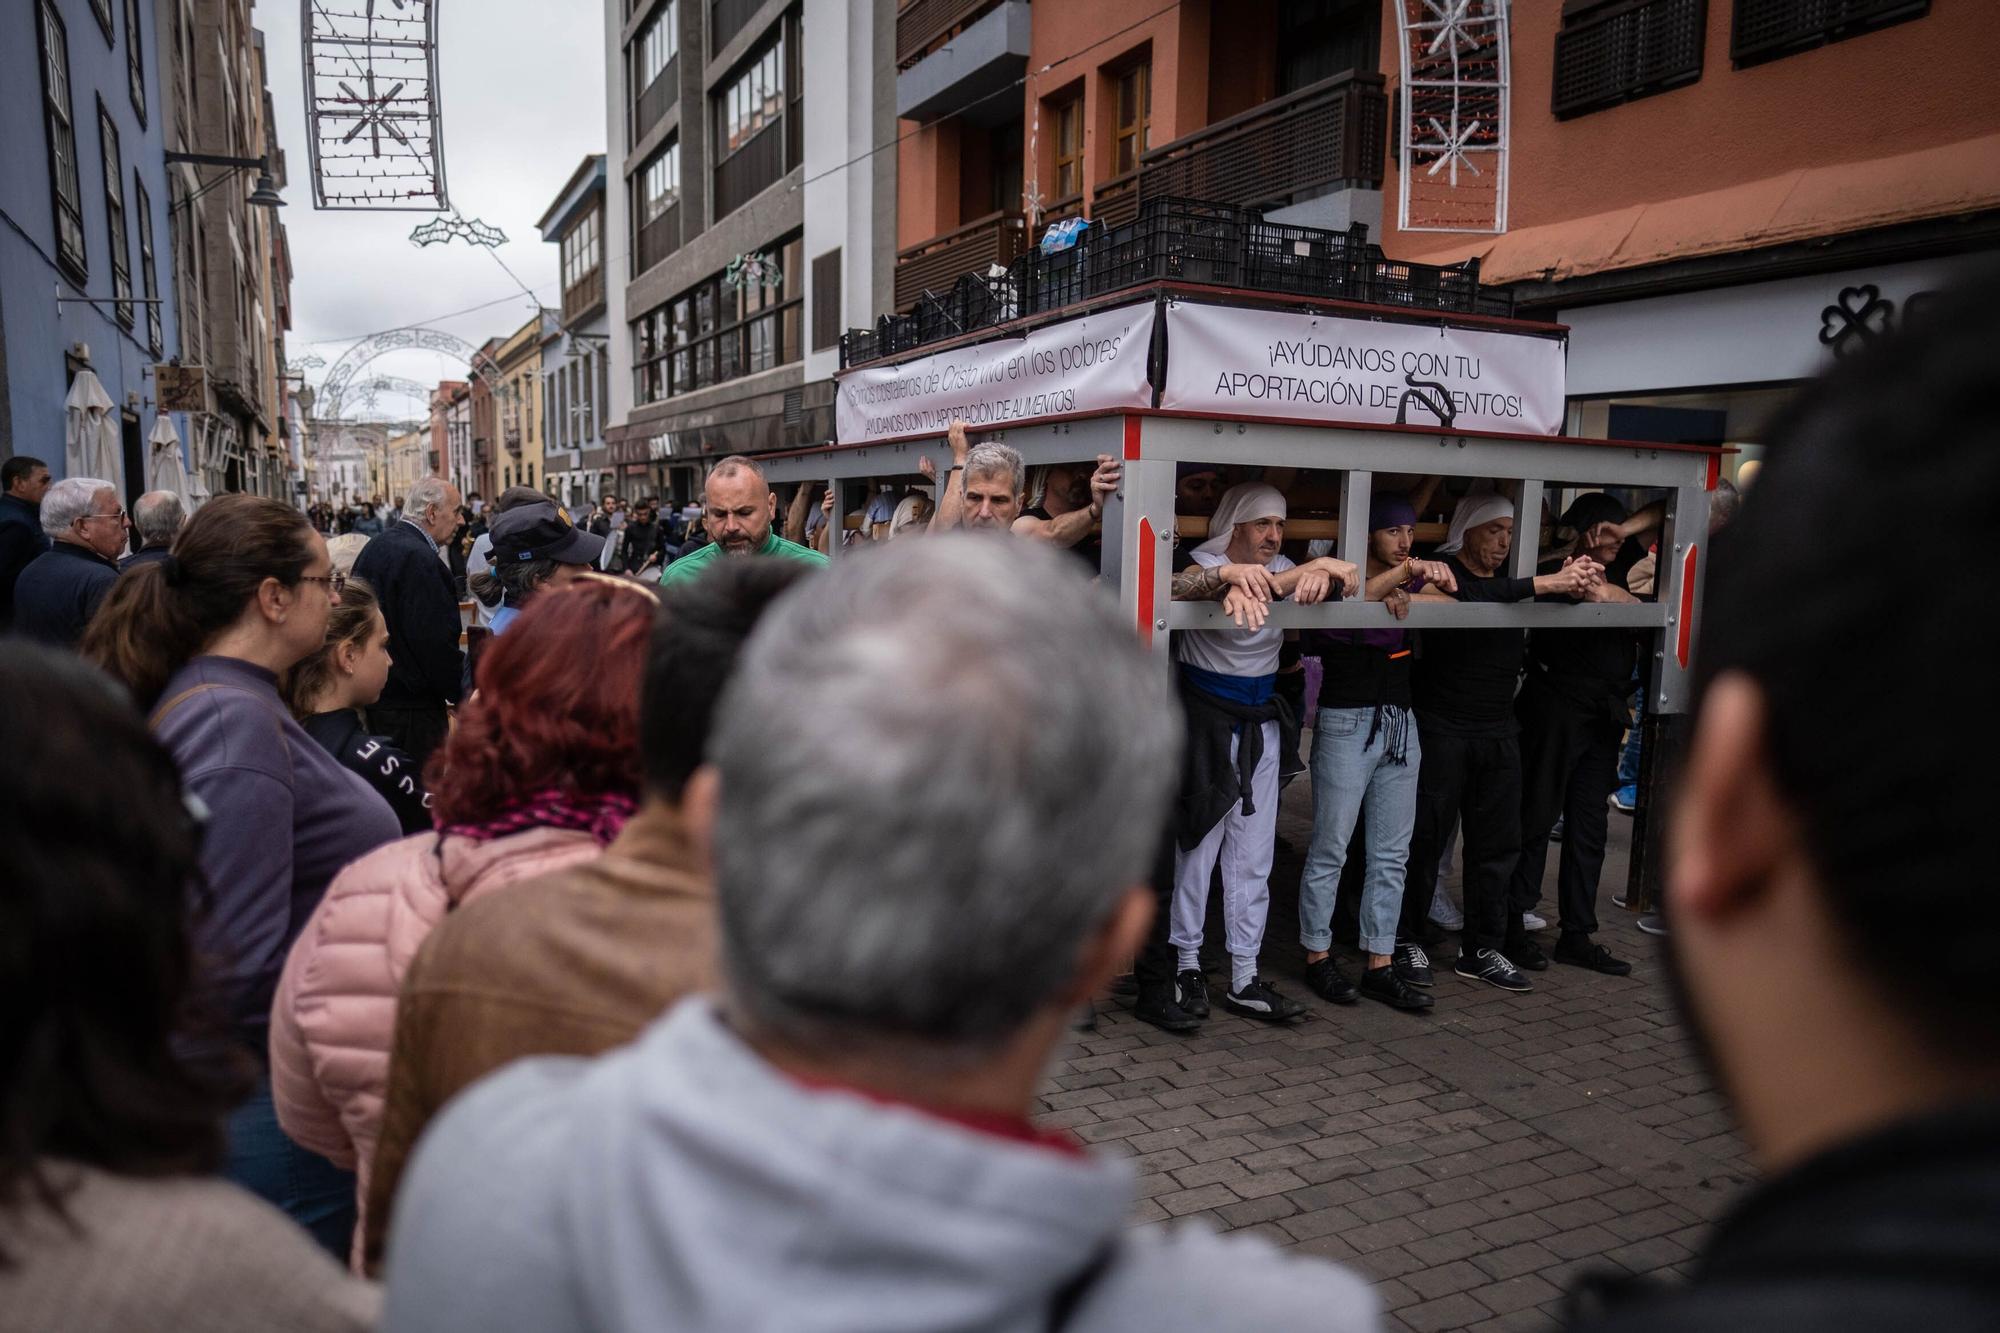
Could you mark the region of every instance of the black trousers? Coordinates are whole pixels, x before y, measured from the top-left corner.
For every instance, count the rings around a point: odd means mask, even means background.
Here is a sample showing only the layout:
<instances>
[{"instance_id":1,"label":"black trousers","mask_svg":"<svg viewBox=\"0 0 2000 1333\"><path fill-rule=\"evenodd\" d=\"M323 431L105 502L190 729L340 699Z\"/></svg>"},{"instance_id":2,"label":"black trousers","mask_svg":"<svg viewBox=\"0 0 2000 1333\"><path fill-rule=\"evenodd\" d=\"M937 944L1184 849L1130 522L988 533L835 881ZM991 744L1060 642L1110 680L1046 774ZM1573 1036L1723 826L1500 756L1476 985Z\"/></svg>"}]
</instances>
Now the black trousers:
<instances>
[{"instance_id":1,"label":"black trousers","mask_svg":"<svg viewBox=\"0 0 2000 1333\"><path fill-rule=\"evenodd\" d=\"M1557 897L1561 931L1589 935L1598 929L1596 903L1608 838L1608 800L1617 784L1617 768L1623 730L1617 721L1578 709L1530 680L1517 699L1522 769L1521 834L1520 854L1512 875L1510 899L1526 911L1539 897L1552 828L1558 814L1564 817L1564 836L1559 863Z\"/></svg>"},{"instance_id":2,"label":"black trousers","mask_svg":"<svg viewBox=\"0 0 2000 1333\"><path fill-rule=\"evenodd\" d=\"M1509 902L1508 883L1519 853L1521 783L1519 743L1514 736L1462 736L1448 731L1417 713L1422 752L1417 803L1398 937L1402 943L1421 940L1433 899L1442 850L1454 821L1461 823L1465 949L1502 948L1510 928L1517 928L1520 908Z\"/></svg>"},{"instance_id":3,"label":"black trousers","mask_svg":"<svg viewBox=\"0 0 2000 1333\"><path fill-rule=\"evenodd\" d=\"M443 704L417 706L379 703L366 709L367 723L372 733L382 736L414 759L420 769L426 764L431 754L443 744L449 732L448 712Z\"/></svg>"},{"instance_id":4,"label":"black trousers","mask_svg":"<svg viewBox=\"0 0 2000 1333\"><path fill-rule=\"evenodd\" d=\"M1142 995L1150 988L1171 994L1177 972L1178 954L1170 942L1170 911L1173 897L1176 842L1172 822L1171 818L1163 833L1152 871L1150 886L1155 896L1155 910L1147 938L1135 961L1134 980Z\"/></svg>"}]
</instances>

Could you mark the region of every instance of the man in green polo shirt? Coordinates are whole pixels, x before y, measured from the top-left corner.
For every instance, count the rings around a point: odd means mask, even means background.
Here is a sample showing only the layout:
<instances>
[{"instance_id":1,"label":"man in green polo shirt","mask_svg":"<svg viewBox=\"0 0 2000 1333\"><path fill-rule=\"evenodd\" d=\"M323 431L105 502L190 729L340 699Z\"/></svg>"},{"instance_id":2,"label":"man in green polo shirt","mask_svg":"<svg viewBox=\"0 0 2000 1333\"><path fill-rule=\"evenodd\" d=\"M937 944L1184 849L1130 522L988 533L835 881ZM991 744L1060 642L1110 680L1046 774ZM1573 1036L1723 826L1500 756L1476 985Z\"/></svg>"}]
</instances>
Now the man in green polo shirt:
<instances>
[{"instance_id":1,"label":"man in green polo shirt","mask_svg":"<svg viewBox=\"0 0 2000 1333\"><path fill-rule=\"evenodd\" d=\"M732 456L719 462L709 475L704 489L703 516L711 543L670 563L659 579L662 586L693 577L717 559L727 556L773 556L818 565L827 564L827 556L780 537L772 528L776 509L775 500L761 467L748 457Z\"/></svg>"}]
</instances>

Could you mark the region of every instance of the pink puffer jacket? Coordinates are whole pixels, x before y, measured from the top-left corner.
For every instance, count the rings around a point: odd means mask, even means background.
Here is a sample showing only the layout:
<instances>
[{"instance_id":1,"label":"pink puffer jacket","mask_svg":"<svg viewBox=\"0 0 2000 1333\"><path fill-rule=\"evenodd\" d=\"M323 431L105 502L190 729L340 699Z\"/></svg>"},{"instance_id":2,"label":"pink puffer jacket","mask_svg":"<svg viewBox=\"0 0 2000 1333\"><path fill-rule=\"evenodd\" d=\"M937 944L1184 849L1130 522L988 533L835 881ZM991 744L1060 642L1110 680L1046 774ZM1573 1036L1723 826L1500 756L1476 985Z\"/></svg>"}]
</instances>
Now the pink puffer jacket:
<instances>
[{"instance_id":1,"label":"pink puffer jacket","mask_svg":"<svg viewBox=\"0 0 2000 1333\"><path fill-rule=\"evenodd\" d=\"M602 850L588 832L535 828L483 842L455 836L420 833L386 845L350 864L336 876L289 954L274 1000L270 1036L272 1091L279 1123L294 1142L358 1173L358 1206L365 1206L372 1161L381 1123L398 991L407 967L428 934L451 909L493 889L595 857ZM356 1227L357 1260L362 1228Z\"/></svg>"}]
</instances>

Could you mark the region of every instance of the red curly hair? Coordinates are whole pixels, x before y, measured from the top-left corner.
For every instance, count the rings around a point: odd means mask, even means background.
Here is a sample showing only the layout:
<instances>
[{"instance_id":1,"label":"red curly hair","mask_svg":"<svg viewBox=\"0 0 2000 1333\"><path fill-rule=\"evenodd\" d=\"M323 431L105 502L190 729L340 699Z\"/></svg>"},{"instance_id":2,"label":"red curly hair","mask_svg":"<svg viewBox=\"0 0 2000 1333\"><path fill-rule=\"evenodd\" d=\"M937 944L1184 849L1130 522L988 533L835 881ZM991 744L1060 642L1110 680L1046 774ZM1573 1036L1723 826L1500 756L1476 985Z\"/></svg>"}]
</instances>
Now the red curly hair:
<instances>
[{"instance_id":1,"label":"red curly hair","mask_svg":"<svg viewBox=\"0 0 2000 1333\"><path fill-rule=\"evenodd\" d=\"M477 823L494 818L522 799L553 788L576 796L619 794L637 798L643 781L638 727L641 685L657 604L642 588L599 576L544 590L485 651L477 667L476 695L458 711L458 725L427 768L426 777L440 825Z\"/></svg>"}]
</instances>

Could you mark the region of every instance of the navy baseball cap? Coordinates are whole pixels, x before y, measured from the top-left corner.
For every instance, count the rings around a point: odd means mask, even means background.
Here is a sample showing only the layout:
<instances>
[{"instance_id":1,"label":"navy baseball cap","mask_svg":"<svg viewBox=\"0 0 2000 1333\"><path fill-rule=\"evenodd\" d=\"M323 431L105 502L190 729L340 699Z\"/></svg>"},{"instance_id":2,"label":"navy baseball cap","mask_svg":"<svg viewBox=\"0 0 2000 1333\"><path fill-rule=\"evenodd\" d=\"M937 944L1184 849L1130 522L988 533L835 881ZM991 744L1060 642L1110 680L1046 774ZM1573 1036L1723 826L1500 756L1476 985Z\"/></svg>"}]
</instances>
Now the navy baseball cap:
<instances>
[{"instance_id":1,"label":"navy baseball cap","mask_svg":"<svg viewBox=\"0 0 2000 1333\"><path fill-rule=\"evenodd\" d=\"M490 530L493 544L493 559L496 564L543 559L571 565L595 565L603 549L605 539L575 526L565 511L552 502L545 500L508 509L493 519Z\"/></svg>"}]
</instances>

